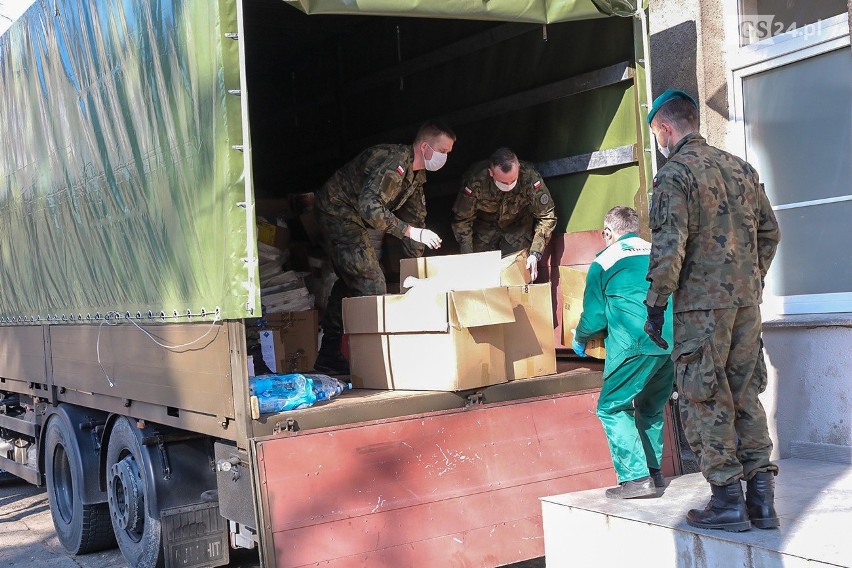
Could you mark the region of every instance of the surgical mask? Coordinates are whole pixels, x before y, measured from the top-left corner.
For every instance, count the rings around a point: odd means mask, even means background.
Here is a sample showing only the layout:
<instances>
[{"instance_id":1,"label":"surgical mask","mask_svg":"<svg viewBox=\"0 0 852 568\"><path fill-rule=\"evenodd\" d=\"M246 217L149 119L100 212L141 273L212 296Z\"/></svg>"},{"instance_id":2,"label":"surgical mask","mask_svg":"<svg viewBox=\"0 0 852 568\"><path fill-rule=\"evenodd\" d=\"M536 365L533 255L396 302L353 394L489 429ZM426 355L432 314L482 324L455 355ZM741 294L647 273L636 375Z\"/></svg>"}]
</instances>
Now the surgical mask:
<instances>
[{"instance_id":1,"label":"surgical mask","mask_svg":"<svg viewBox=\"0 0 852 568\"><path fill-rule=\"evenodd\" d=\"M670 155L670 149L666 146L658 146L660 152L664 157L664 158L668 159Z\"/></svg>"},{"instance_id":2,"label":"surgical mask","mask_svg":"<svg viewBox=\"0 0 852 568\"><path fill-rule=\"evenodd\" d=\"M503 183L495 179L494 182L496 186L500 191L507 192L511 191L515 187L517 183L517 179L510 184Z\"/></svg>"},{"instance_id":3,"label":"surgical mask","mask_svg":"<svg viewBox=\"0 0 852 568\"><path fill-rule=\"evenodd\" d=\"M436 151L427 143L427 146L432 150L433 156L429 159L424 158L424 165L427 171L436 171L442 168L447 160L448 154Z\"/></svg>"}]
</instances>

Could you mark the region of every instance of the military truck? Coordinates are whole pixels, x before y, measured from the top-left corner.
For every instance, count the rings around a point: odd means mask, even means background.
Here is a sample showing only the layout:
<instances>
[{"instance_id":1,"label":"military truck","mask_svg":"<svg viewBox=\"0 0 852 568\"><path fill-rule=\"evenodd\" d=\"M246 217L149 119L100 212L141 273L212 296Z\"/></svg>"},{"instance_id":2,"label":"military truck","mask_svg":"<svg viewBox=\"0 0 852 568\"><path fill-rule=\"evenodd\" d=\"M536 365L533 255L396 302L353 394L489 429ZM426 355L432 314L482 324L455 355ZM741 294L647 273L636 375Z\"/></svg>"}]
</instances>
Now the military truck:
<instances>
[{"instance_id":1,"label":"military truck","mask_svg":"<svg viewBox=\"0 0 852 568\"><path fill-rule=\"evenodd\" d=\"M315 0L39 0L0 39L0 134L6 142L0 160L0 468L46 489L59 541L69 554L82 554L117 545L133 568L225 566L234 548L257 548L262 566L499 566L544 554L538 497L613 483L614 474L594 409L601 378L600 365L585 362L558 374L463 392L353 391L323 406L251 417L245 327L261 313L255 219L257 201L314 190L354 153L375 142L410 142L419 122L440 118L455 127L459 140L447 166L428 183L429 225L449 237L449 211L462 169L504 144L538 165L553 194L561 222L541 271L556 284L559 264L582 264L611 205L634 204L647 211L648 180L653 176L652 146L644 117L649 96L647 28L644 9L626 0L444 2Z\"/></svg>"}]
</instances>

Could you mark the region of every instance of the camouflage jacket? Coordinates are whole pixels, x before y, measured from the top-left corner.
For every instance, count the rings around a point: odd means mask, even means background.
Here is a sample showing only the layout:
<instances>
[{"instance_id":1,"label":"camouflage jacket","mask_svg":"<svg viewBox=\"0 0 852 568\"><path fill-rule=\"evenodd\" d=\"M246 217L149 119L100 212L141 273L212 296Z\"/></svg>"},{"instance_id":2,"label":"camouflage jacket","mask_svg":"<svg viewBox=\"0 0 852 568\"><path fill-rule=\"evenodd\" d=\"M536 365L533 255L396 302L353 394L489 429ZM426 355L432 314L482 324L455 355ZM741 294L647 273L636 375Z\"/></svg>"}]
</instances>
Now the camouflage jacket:
<instances>
[{"instance_id":1,"label":"camouflage jacket","mask_svg":"<svg viewBox=\"0 0 852 568\"><path fill-rule=\"evenodd\" d=\"M378 145L366 149L336 172L316 194L317 207L329 215L360 219L365 228L383 230L402 239L408 226L424 227L426 215L425 195L423 186L426 180L425 170L413 171L413 151L411 145Z\"/></svg>"},{"instance_id":2,"label":"camouflage jacket","mask_svg":"<svg viewBox=\"0 0 852 568\"><path fill-rule=\"evenodd\" d=\"M780 240L780 230L763 187L754 168L742 159L707 144L705 139L695 132L686 136L678 143L669 159L655 177L650 216L653 241L647 278L651 285L646 299L647 305L664 305L674 293L674 312L753 306L761 303L763 282Z\"/></svg>"},{"instance_id":3,"label":"camouflage jacket","mask_svg":"<svg viewBox=\"0 0 852 568\"><path fill-rule=\"evenodd\" d=\"M534 231L530 252L542 253L554 230L557 221L552 197L541 176L530 163L521 161L517 186L507 193L498 189L487 171L490 165L486 160L473 165L463 176L463 185L453 207L454 219L452 227L462 253L473 252L473 232L476 224L502 231L517 230Z\"/></svg>"}]
</instances>

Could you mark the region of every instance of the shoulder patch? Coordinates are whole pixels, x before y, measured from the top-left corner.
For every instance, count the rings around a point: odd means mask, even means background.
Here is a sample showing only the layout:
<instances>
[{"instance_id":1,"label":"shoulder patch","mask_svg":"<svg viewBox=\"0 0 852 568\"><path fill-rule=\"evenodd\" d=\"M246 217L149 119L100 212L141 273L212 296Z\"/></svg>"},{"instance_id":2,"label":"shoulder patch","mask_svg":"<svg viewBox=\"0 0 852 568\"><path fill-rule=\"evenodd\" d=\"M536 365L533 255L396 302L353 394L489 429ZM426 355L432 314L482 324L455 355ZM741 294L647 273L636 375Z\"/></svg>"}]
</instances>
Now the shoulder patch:
<instances>
[{"instance_id":1,"label":"shoulder patch","mask_svg":"<svg viewBox=\"0 0 852 568\"><path fill-rule=\"evenodd\" d=\"M534 189L538 189L541 187L542 183L542 181L540 180L536 180L538 181L534 182L533 187ZM545 203L547 202L542 202Z\"/></svg>"},{"instance_id":2,"label":"shoulder patch","mask_svg":"<svg viewBox=\"0 0 852 568\"><path fill-rule=\"evenodd\" d=\"M658 176L655 176L653 179L653 187L657 187L659 183Z\"/></svg>"},{"instance_id":3,"label":"shoulder patch","mask_svg":"<svg viewBox=\"0 0 852 568\"><path fill-rule=\"evenodd\" d=\"M468 186L464 186L463 190L466 195L471 196L473 192Z\"/></svg>"},{"instance_id":4,"label":"shoulder patch","mask_svg":"<svg viewBox=\"0 0 852 568\"><path fill-rule=\"evenodd\" d=\"M405 169L402 165L398 165L396 169L397 173L402 176L403 175L405 174Z\"/></svg>"},{"instance_id":5,"label":"shoulder patch","mask_svg":"<svg viewBox=\"0 0 852 568\"><path fill-rule=\"evenodd\" d=\"M543 193L540 197L540 203L543 205L547 205L549 201L549 196L545 193Z\"/></svg>"}]
</instances>

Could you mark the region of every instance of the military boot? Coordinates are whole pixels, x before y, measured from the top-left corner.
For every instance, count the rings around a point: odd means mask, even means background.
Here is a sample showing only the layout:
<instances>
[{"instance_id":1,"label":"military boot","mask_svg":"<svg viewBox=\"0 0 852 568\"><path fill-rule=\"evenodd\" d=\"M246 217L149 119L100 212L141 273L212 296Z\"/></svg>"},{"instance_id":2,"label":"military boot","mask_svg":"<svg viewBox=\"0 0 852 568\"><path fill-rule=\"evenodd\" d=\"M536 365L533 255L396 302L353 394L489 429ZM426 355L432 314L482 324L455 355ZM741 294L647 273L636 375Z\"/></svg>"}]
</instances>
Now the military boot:
<instances>
[{"instance_id":1,"label":"military boot","mask_svg":"<svg viewBox=\"0 0 852 568\"><path fill-rule=\"evenodd\" d=\"M751 523L758 528L767 529L780 527L780 522L774 507L774 474L769 471L757 473L747 481L746 506Z\"/></svg>"},{"instance_id":2,"label":"military boot","mask_svg":"<svg viewBox=\"0 0 852 568\"><path fill-rule=\"evenodd\" d=\"M692 527L707 529L720 529L731 532L740 532L749 530L751 528L741 484L739 480L729 484L720 486L711 484L712 497L704 510L693 509L687 513L687 523Z\"/></svg>"},{"instance_id":3,"label":"military boot","mask_svg":"<svg viewBox=\"0 0 852 568\"><path fill-rule=\"evenodd\" d=\"M314 367L316 371L330 375L350 375L349 363L342 354L340 348L341 336L327 335L323 335L322 342Z\"/></svg>"}]
</instances>

